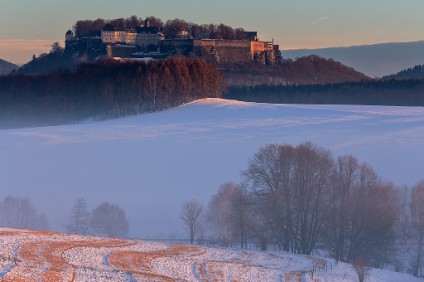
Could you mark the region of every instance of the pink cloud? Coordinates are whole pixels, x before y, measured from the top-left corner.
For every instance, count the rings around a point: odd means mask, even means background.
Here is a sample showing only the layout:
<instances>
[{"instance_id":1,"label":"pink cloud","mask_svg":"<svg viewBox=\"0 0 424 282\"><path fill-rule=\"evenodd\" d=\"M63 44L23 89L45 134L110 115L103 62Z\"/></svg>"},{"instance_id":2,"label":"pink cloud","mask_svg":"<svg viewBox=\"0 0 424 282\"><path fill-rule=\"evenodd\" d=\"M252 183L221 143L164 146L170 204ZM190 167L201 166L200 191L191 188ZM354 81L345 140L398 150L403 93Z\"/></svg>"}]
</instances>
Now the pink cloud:
<instances>
[{"instance_id":1,"label":"pink cloud","mask_svg":"<svg viewBox=\"0 0 424 282\"><path fill-rule=\"evenodd\" d=\"M321 17L317 19L313 20L315 21L310 22L310 25L315 25L323 21L328 20L328 16L324 16L322 17Z\"/></svg>"}]
</instances>

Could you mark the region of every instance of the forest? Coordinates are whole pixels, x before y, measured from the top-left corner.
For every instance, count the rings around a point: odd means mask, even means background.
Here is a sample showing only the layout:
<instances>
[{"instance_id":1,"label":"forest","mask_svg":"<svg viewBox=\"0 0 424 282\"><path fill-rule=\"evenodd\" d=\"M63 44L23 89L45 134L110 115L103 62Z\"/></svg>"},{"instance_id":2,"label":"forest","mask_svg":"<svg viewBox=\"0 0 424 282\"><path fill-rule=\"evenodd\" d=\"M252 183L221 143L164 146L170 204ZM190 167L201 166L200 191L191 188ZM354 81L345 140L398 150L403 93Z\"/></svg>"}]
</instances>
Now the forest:
<instances>
[{"instance_id":1,"label":"forest","mask_svg":"<svg viewBox=\"0 0 424 282\"><path fill-rule=\"evenodd\" d=\"M52 125L71 123L90 118L97 119L113 118L160 110L180 105L197 99L220 97L225 89L221 75L215 68L201 59L173 57L166 60L143 62L121 62L111 60L79 65L76 71L62 70L42 75L30 75L18 74L6 76L0 76L0 128L9 128L14 127Z\"/></svg>"},{"instance_id":2,"label":"forest","mask_svg":"<svg viewBox=\"0 0 424 282\"><path fill-rule=\"evenodd\" d=\"M74 203L70 211L68 223L65 226L67 232L74 234L94 234L112 237L123 237L128 234L129 224L124 210L117 205L106 202L100 204L90 212L84 198L78 198ZM44 230L49 230L48 218L45 214L39 213L30 199L20 197L6 196L3 201L0 198L0 226L21 229Z\"/></svg>"},{"instance_id":3,"label":"forest","mask_svg":"<svg viewBox=\"0 0 424 282\"><path fill-rule=\"evenodd\" d=\"M398 79L396 80L420 79L424 79L424 65L417 65L411 68L408 68L397 73L391 75L385 76L381 79L385 80Z\"/></svg>"},{"instance_id":4,"label":"forest","mask_svg":"<svg viewBox=\"0 0 424 282\"><path fill-rule=\"evenodd\" d=\"M222 185L206 206L194 199L188 200L182 204L181 218L190 241L202 242L206 240L217 243L222 246L228 246L237 241L240 248L247 248L249 242L257 242L264 251L273 244L283 251L309 255L324 252L338 261L353 263L361 262L376 268L389 268L419 276L423 276L424 242L424 181L410 187L397 187L392 183L383 181L369 164L361 162L351 154L334 158L330 151L308 142L296 146L283 144L271 144L261 147L252 157L243 171L241 185L229 182Z\"/></svg>"},{"instance_id":5,"label":"forest","mask_svg":"<svg viewBox=\"0 0 424 282\"><path fill-rule=\"evenodd\" d=\"M372 79L350 67L344 65L332 59L328 59L313 55L304 57L298 58L294 60L289 59L285 59L280 63L271 65L254 63L230 63L218 65L217 68L221 70L225 76L227 82L230 87L246 87L263 86L300 85L332 84L346 82L353 82L368 81Z\"/></svg>"},{"instance_id":6,"label":"forest","mask_svg":"<svg viewBox=\"0 0 424 282\"><path fill-rule=\"evenodd\" d=\"M264 85L249 87L231 87L222 98L253 102L268 103L307 104L340 104L363 105L413 106L424 106L424 80L393 80L384 81L380 80L374 80L354 82L347 82L331 84L293 85L268 86Z\"/></svg>"}]
</instances>

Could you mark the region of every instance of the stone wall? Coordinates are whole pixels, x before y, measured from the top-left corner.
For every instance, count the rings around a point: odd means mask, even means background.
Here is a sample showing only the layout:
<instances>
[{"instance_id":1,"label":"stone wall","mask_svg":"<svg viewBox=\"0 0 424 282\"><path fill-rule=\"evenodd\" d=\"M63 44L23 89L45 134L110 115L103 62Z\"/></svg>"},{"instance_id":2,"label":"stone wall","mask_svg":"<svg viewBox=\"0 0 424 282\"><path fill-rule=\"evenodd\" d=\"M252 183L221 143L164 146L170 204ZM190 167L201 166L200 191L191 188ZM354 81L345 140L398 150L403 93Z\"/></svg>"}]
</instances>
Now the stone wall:
<instances>
[{"instance_id":1,"label":"stone wall","mask_svg":"<svg viewBox=\"0 0 424 282\"><path fill-rule=\"evenodd\" d=\"M165 39L160 42L160 48L163 53L168 53L174 55L188 56L191 52L192 54L194 50L194 40L192 39Z\"/></svg>"},{"instance_id":2,"label":"stone wall","mask_svg":"<svg viewBox=\"0 0 424 282\"><path fill-rule=\"evenodd\" d=\"M253 59L251 51L250 41L242 40L195 40L194 44L196 49L200 51L203 56L209 57L213 57L218 63L222 63L239 62L248 61Z\"/></svg>"},{"instance_id":3,"label":"stone wall","mask_svg":"<svg viewBox=\"0 0 424 282\"><path fill-rule=\"evenodd\" d=\"M107 53L108 57L114 57L127 58L131 58L131 55L136 52L137 52L137 47L132 45L108 45L107 48Z\"/></svg>"},{"instance_id":4,"label":"stone wall","mask_svg":"<svg viewBox=\"0 0 424 282\"><path fill-rule=\"evenodd\" d=\"M194 40L195 55L204 57L208 61L220 63L228 63L252 61L263 63L271 64L275 62L275 47L271 42L240 40L221 40L213 39L211 40Z\"/></svg>"}]
</instances>

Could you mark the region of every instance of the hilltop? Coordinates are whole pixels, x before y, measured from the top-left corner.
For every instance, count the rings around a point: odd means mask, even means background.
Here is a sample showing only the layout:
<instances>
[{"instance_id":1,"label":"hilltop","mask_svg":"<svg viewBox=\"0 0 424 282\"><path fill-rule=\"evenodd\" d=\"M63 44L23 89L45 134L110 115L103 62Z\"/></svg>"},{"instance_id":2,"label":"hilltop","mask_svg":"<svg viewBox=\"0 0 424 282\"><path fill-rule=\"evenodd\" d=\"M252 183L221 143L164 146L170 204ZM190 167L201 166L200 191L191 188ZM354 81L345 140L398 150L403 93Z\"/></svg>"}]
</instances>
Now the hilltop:
<instances>
[{"instance_id":1,"label":"hilltop","mask_svg":"<svg viewBox=\"0 0 424 282\"><path fill-rule=\"evenodd\" d=\"M10 73L12 71L19 68L20 67L14 64L1 59L0 60L0 75L6 75Z\"/></svg>"},{"instance_id":2,"label":"hilltop","mask_svg":"<svg viewBox=\"0 0 424 282\"><path fill-rule=\"evenodd\" d=\"M326 59L315 56L309 56L295 60L283 59L278 45L274 43L260 40L260 35L255 31L247 31L243 28L235 28L222 24L199 25L178 19L169 20L164 23L161 19L153 17L143 19L133 16L129 18L106 20L102 19L77 21L72 30L68 30L65 34L65 44L64 48L54 44L50 53L35 58L20 69L20 73L33 74L44 74L60 69L75 71L80 63L87 62L94 62L108 58L123 61L131 61L149 58L159 60L174 56L193 57L199 57L223 72L227 85L232 86L280 85L307 84L321 84L354 81L369 80L369 77L332 59Z\"/></svg>"},{"instance_id":3,"label":"hilltop","mask_svg":"<svg viewBox=\"0 0 424 282\"><path fill-rule=\"evenodd\" d=\"M395 79L399 80L416 79L424 79L424 65L417 65L411 68L408 68L399 72L395 74L389 75L382 78L384 80Z\"/></svg>"}]
</instances>

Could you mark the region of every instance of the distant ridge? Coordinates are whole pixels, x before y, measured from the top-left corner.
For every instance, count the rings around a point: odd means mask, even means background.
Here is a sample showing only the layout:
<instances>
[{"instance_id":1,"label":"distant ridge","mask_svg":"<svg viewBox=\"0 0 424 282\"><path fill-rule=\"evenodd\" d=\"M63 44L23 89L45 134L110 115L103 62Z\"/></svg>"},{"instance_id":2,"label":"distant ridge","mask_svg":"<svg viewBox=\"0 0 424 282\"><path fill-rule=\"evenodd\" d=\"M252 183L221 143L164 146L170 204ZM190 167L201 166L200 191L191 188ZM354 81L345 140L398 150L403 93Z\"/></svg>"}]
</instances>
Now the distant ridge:
<instances>
[{"instance_id":1,"label":"distant ridge","mask_svg":"<svg viewBox=\"0 0 424 282\"><path fill-rule=\"evenodd\" d=\"M341 47L314 49L283 50L282 53L284 59L307 56L312 54L327 58L331 58L351 67L371 77L381 77L392 74L416 65L424 63L424 39L423 41L392 43L385 43L370 45L366 45L346 47Z\"/></svg>"},{"instance_id":2,"label":"distant ridge","mask_svg":"<svg viewBox=\"0 0 424 282\"><path fill-rule=\"evenodd\" d=\"M412 79L424 79L424 65L415 65L417 66L403 70L399 72L398 73L383 77L384 80L395 79L401 80Z\"/></svg>"},{"instance_id":3,"label":"distant ridge","mask_svg":"<svg viewBox=\"0 0 424 282\"><path fill-rule=\"evenodd\" d=\"M15 69L17 69L20 67L14 64L1 59L0 60L0 75L6 75L8 74Z\"/></svg>"}]
</instances>

